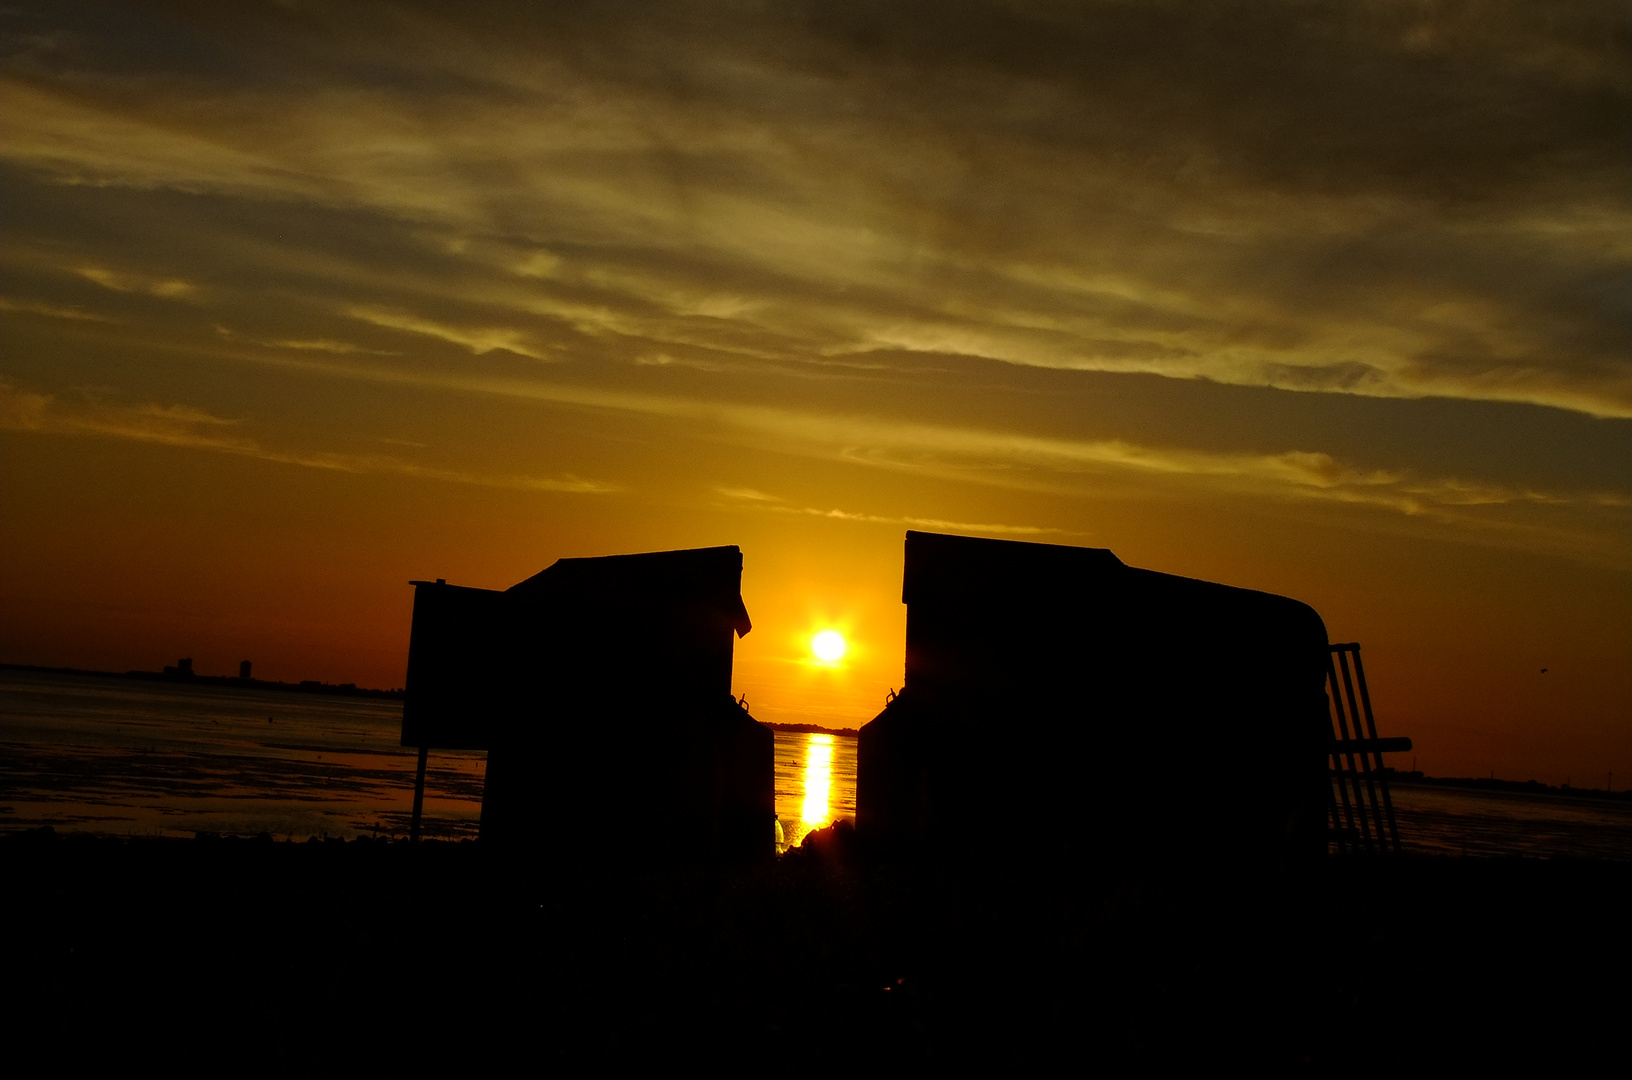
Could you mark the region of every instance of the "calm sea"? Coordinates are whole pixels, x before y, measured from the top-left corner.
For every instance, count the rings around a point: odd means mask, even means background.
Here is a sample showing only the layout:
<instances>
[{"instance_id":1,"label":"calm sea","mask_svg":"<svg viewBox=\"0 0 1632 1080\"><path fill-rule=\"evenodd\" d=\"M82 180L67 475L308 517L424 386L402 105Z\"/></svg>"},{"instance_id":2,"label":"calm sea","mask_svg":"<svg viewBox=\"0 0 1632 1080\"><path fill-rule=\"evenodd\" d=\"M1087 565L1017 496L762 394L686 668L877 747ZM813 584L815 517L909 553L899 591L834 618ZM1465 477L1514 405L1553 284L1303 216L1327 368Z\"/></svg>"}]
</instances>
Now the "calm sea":
<instances>
[{"instance_id":1,"label":"calm sea","mask_svg":"<svg viewBox=\"0 0 1632 1080\"><path fill-rule=\"evenodd\" d=\"M401 703L395 701L104 677L48 674L0 669L0 830L52 826L57 829L121 834L190 836L198 832L285 837L403 835L409 828L416 753L400 746ZM854 814L855 741L852 737L775 732L776 809L788 844L797 844L809 830ZM485 763L481 752L434 751L428 761L423 828L427 836L462 838L476 835Z\"/></svg>"},{"instance_id":2,"label":"calm sea","mask_svg":"<svg viewBox=\"0 0 1632 1080\"><path fill-rule=\"evenodd\" d=\"M200 685L0 670L0 830L38 827L120 834L190 836L198 832L289 837L405 834L411 809L415 753L399 746L401 705L394 701ZM1559 855L1632 860L1632 806L1587 800L1398 785L1393 792L1403 843L1410 850L1461 855ZM797 844L810 830L855 813L856 742L853 736L775 732L776 810L788 844ZM439 751L430 755L424 811L426 836L461 838L476 835L485 760L482 753Z\"/></svg>"}]
</instances>

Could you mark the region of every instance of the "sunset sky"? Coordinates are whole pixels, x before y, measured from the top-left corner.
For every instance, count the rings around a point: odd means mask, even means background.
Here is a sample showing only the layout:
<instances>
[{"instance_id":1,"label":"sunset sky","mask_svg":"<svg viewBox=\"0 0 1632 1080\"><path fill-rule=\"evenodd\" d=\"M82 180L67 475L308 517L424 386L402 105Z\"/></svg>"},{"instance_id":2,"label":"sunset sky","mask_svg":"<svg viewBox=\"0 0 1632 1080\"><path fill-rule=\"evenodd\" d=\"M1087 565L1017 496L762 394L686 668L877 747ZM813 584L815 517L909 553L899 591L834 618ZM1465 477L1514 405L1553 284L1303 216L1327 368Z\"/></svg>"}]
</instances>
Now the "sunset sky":
<instances>
[{"instance_id":1,"label":"sunset sky","mask_svg":"<svg viewBox=\"0 0 1632 1080\"><path fill-rule=\"evenodd\" d=\"M902 680L901 540L909 528L1110 548L1128 564L1287 594L1318 608L1334 641L1360 640L1383 733L1413 736L1424 771L1632 785L1632 10L1623 2L880 3L334 4L6 3L0 22L0 661L125 670L192 658L203 673L227 673L248 657L261 677L402 684L414 577L503 588L564 557L736 543L754 631L738 644L737 686L759 719L859 727ZM840 664L814 663L810 636L833 627L850 642Z\"/></svg>"}]
</instances>

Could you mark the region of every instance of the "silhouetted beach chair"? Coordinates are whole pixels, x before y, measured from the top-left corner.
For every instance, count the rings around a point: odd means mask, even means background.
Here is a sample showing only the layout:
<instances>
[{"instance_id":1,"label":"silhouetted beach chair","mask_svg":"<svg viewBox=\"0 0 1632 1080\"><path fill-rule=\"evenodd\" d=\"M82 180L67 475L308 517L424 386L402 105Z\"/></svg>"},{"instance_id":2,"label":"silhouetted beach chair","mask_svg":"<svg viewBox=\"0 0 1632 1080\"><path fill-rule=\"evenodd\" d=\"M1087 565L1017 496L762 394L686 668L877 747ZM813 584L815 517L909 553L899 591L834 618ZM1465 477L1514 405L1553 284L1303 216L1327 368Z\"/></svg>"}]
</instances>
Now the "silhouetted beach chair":
<instances>
[{"instance_id":1,"label":"silhouetted beach chair","mask_svg":"<svg viewBox=\"0 0 1632 1080\"><path fill-rule=\"evenodd\" d=\"M1332 720L1330 831L1331 846L1338 853L1397 853L1401 847L1388 784L1388 771L1381 754L1411 750L1410 738L1378 738L1358 643L1332 644L1328 669L1328 694Z\"/></svg>"}]
</instances>

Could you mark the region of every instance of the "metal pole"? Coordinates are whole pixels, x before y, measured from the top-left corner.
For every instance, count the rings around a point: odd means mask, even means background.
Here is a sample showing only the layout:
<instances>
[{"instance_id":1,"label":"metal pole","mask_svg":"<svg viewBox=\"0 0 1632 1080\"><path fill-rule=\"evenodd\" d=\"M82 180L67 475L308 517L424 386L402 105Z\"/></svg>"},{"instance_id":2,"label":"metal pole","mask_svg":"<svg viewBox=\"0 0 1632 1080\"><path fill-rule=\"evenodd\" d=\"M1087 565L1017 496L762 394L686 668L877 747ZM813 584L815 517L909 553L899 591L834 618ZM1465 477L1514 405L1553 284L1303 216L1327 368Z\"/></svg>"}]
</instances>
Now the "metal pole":
<instances>
[{"instance_id":1,"label":"metal pole","mask_svg":"<svg viewBox=\"0 0 1632 1080\"><path fill-rule=\"evenodd\" d=\"M410 838L412 842L417 844L420 838L423 798L428 752L428 747L419 747L416 778L412 808Z\"/></svg>"}]
</instances>

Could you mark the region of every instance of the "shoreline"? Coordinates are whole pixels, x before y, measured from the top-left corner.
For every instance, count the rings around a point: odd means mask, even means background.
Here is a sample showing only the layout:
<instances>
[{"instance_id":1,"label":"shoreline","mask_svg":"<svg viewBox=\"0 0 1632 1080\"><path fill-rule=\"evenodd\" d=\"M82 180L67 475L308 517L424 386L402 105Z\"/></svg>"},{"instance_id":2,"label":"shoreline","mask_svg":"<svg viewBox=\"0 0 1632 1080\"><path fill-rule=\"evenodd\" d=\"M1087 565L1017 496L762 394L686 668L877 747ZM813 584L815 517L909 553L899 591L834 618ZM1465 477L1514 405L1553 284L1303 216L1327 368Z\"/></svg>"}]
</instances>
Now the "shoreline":
<instances>
[{"instance_id":1,"label":"shoreline","mask_svg":"<svg viewBox=\"0 0 1632 1080\"><path fill-rule=\"evenodd\" d=\"M141 670L119 672L8 663L0 663L0 670L18 671L39 674L65 675L153 682L183 685L220 686L234 688L403 701L406 692L401 688L387 690L359 687L352 683L330 684L315 680L304 680L294 683L221 675L177 675Z\"/></svg>"},{"instance_id":2,"label":"shoreline","mask_svg":"<svg viewBox=\"0 0 1632 1080\"><path fill-rule=\"evenodd\" d=\"M859 738L859 729L853 728L828 728L813 724L803 723L782 723L763 721L756 721L763 726L778 731L800 734L826 734L843 737L852 738Z\"/></svg>"},{"instance_id":3,"label":"shoreline","mask_svg":"<svg viewBox=\"0 0 1632 1080\"><path fill-rule=\"evenodd\" d=\"M1580 788L1564 785L1547 785L1535 780L1520 781L1480 778L1430 777L1417 773L1402 773L1386 769L1384 775L1392 786L1427 788L1442 788L1563 801L1576 801L1597 804L1625 804L1632 809L1632 791L1615 792L1593 788Z\"/></svg>"},{"instance_id":4,"label":"shoreline","mask_svg":"<svg viewBox=\"0 0 1632 1080\"><path fill-rule=\"evenodd\" d=\"M0 663L0 671L18 671L39 674L61 675L157 682L173 685L197 685L392 700L404 700L406 691L402 688L384 689L358 687L351 683L330 684L308 679L295 683L222 675L171 675L160 672L133 670L122 672L9 663ZM851 738L859 737L859 728L833 728L807 723L785 723L758 721L764 726L775 730L793 733L827 734Z\"/></svg>"},{"instance_id":5,"label":"shoreline","mask_svg":"<svg viewBox=\"0 0 1632 1080\"><path fill-rule=\"evenodd\" d=\"M311 679L293 683L222 675L177 675L141 670L118 672L0 662L0 671L16 671L37 674L89 677L181 685L205 686L400 701L405 699L405 689L363 688L350 683L330 684ZM1381 773L1394 785L1465 790L1557 800L1632 805L1632 789L1620 791L1564 785L1549 785L1533 779L1524 781L1470 777L1436 777L1388 768ZM832 728L810 723L757 722L775 731L800 734L825 734L852 739L859 738L859 728Z\"/></svg>"}]
</instances>

